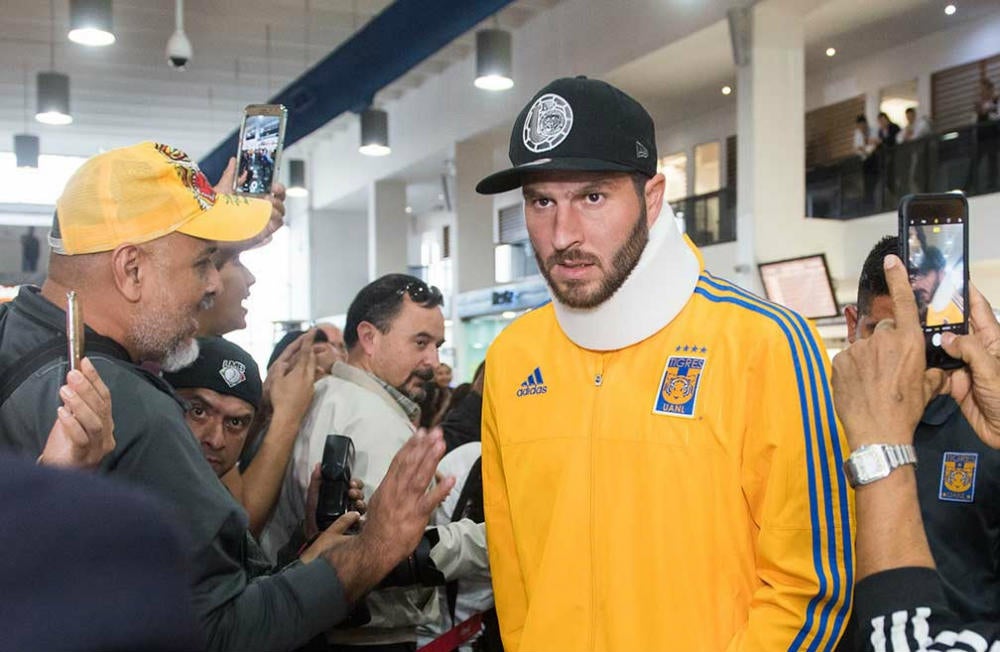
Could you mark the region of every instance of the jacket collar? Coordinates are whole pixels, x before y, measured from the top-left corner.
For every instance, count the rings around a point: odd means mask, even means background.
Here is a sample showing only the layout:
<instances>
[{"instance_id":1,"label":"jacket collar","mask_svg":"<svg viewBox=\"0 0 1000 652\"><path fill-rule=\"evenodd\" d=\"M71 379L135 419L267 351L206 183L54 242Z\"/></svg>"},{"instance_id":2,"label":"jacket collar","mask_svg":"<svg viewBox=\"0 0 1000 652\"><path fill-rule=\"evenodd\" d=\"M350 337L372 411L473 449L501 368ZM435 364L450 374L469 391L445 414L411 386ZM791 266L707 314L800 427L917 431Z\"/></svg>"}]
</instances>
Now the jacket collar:
<instances>
[{"instance_id":1,"label":"jacket collar","mask_svg":"<svg viewBox=\"0 0 1000 652\"><path fill-rule=\"evenodd\" d=\"M582 348L601 351L608 351L628 347L649 337L671 322L691 297L703 266L702 259L696 248L678 229L670 206L665 201L660 215L649 231L649 241L633 271L615 294L602 304L592 309L579 309L566 306L553 297L553 304L559 325L568 338Z\"/></svg>"},{"instance_id":2,"label":"jacket collar","mask_svg":"<svg viewBox=\"0 0 1000 652\"><path fill-rule=\"evenodd\" d=\"M44 327L57 333L65 335L66 331L66 312L42 296L40 287L34 286L22 286L16 299L10 305L27 318ZM102 353L131 364L132 361L126 349L120 344L112 339L99 334L89 327L85 326L84 337L85 344L90 343L100 343Z\"/></svg>"},{"instance_id":3,"label":"jacket collar","mask_svg":"<svg viewBox=\"0 0 1000 652\"><path fill-rule=\"evenodd\" d=\"M66 315L64 311L41 295L41 288L34 286L23 286L19 291L18 296L9 305L23 316L44 328L64 337L66 332ZM112 339L99 334L85 325L84 344L85 355L99 352L102 356L119 360L135 373L147 381L159 390L167 394L186 411L186 402L178 396L170 385L157 374L152 373L132 361L126 349L120 344Z\"/></svg>"},{"instance_id":4,"label":"jacket collar","mask_svg":"<svg viewBox=\"0 0 1000 652\"><path fill-rule=\"evenodd\" d=\"M412 424L419 420L420 409L417 404L389 385L369 372L344 362L337 361L331 371L331 375L359 386L376 394L403 419Z\"/></svg>"}]
</instances>

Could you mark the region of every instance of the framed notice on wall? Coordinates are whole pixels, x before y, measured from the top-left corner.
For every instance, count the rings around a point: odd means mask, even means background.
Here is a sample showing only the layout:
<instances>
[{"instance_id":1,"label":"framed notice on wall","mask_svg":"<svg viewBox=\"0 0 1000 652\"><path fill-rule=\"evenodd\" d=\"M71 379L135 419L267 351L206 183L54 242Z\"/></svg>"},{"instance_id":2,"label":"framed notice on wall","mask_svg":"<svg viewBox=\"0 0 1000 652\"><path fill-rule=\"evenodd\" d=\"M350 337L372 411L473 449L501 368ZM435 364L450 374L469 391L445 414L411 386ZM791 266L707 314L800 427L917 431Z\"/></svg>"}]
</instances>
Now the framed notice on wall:
<instances>
[{"instance_id":1,"label":"framed notice on wall","mask_svg":"<svg viewBox=\"0 0 1000 652\"><path fill-rule=\"evenodd\" d=\"M840 314L832 282L824 254L806 256L758 264L765 293L767 299L796 311L807 318L816 319L835 317Z\"/></svg>"}]
</instances>

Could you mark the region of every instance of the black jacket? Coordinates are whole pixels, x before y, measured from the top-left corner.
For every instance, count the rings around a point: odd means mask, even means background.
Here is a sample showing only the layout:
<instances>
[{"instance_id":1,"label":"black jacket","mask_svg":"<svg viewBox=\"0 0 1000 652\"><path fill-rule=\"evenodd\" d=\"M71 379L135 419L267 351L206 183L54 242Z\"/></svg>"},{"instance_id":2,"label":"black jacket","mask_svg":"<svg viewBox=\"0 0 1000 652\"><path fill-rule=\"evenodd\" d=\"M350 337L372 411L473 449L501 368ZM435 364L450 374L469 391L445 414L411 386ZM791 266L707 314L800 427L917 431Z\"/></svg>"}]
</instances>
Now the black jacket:
<instances>
[{"instance_id":1,"label":"black jacket","mask_svg":"<svg viewBox=\"0 0 1000 652\"><path fill-rule=\"evenodd\" d=\"M126 482L137 484L165 502L172 510L188 541L194 609L210 650L292 650L345 617L348 605L335 571L324 559L305 565L294 565L279 573L250 580L247 573L247 515L213 473L184 420L181 402L163 381L133 365L124 349L88 329L87 340L102 343L101 353L88 354L111 393L117 447L101 463L100 470ZM67 372L65 355L51 358L22 381L0 407L0 448L35 459L41 452L59 406L58 390ZM0 306L0 377L25 365L25 355L64 333L65 313L42 297L37 288L24 287L14 301Z\"/></svg>"}]
</instances>

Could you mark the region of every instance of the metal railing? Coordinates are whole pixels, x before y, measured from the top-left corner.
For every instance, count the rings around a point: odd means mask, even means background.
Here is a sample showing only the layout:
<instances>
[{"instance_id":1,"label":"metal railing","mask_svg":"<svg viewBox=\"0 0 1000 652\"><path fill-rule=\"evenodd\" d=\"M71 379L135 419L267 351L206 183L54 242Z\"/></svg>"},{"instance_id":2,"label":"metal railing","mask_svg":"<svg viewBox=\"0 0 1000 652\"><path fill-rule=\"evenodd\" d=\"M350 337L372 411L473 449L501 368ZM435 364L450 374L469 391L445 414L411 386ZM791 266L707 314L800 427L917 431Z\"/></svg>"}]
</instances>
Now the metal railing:
<instances>
[{"instance_id":1,"label":"metal railing","mask_svg":"<svg viewBox=\"0 0 1000 652\"><path fill-rule=\"evenodd\" d=\"M669 203L676 216L684 220L686 233L698 247L736 241L736 190L727 187L715 192L686 197Z\"/></svg>"},{"instance_id":2,"label":"metal railing","mask_svg":"<svg viewBox=\"0 0 1000 652\"><path fill-rule=\"evenodd\" d=\"M981 123L891 146L880 146L868 159L852 156L806 170L806 216L821 218L848 219L881 213L895 211L900 198L909 193L961 190L970 196L1000 191L1000 121Z\"/></svg>"}]
</instances>

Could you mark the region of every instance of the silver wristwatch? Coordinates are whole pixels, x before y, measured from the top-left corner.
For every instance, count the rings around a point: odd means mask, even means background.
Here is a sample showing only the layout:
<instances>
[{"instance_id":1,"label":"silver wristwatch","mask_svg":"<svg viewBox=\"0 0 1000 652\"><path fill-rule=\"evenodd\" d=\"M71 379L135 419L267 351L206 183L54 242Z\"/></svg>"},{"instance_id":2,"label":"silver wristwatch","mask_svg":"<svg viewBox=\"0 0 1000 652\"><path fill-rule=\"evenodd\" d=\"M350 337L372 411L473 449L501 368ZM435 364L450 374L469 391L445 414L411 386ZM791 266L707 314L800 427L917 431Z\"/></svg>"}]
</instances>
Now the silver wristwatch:
<instances>
[{"instance_id":1,"label":"silver wristwatch","mask_svg":"<svg viewBox=\"0 0 1000 652\"><path fill-rule=\"evenodd\" d=\"M917 457L915 448L911 445L874 444L863 446L854 451L844 464L844 470L852 487L869 484L886 477L895 469L905 464L917 465Z\"/></svg>"}]
</instances>

